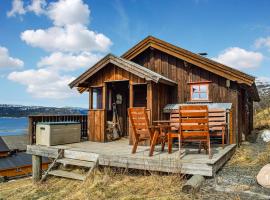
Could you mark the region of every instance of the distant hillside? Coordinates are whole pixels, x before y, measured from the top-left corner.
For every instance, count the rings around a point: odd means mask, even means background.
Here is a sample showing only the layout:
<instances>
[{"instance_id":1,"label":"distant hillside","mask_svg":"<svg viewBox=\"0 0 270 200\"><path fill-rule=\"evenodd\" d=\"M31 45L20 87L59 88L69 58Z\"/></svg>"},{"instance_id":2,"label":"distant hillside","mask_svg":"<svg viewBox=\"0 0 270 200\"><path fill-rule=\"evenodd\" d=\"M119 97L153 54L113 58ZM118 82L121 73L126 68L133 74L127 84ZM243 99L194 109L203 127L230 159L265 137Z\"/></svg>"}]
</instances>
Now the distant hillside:
<instances>
[{"instance_id":1,"label":"distant hillside","mask_svg":"<svg viewBox=\"0 0 270 200\"><path fill-rule=\"evenodd\" d=\"M61 108L53 107L33 106L14 105L4 104L0 104L0 117L27 117L28 115L47 114L87 114L87 109L81 108L65 107Z\"/></svg>"},{"instance_id":2,"label":"distant hillside","mask_svg":"<svg viewBox=\"0 0 270 200\"><path fill-rule=\"evenodd\" d=\"M256 79L256 84L260 97L261 101L260 102L255 104L255 109L259 110L263 110L270 107L270 81L267 79Z\"/></svg>"}]
</instances>

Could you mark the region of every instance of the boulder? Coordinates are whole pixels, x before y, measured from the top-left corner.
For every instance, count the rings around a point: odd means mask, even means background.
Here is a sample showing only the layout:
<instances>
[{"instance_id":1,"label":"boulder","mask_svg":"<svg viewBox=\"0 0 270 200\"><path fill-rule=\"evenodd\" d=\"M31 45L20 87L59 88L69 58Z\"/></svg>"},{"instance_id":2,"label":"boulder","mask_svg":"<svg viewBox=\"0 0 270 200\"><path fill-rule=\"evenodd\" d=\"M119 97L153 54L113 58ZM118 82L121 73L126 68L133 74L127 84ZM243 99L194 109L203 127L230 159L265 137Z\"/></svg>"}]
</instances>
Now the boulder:
<instances>
[{"instance_id":1,"label":"boulder","mask_svg":"<svg viewBox=\"0 0 270 200\"><path fill-rule=\"evenodd\" d=\"M264 166L259 172L257 176L257 182L262 186L266 188L270 188L270 164L268 164Z\"/></svg>"},{"instance_id":2,"label":"boulder","mask_svg":"<svg viewBox=\"0 0 270 200\"><path fill-rule=\"evenodd\" d=\"M262 134L261 136L264 142L270 142L270 130L264 130L263 129Z\"/></svg>"}]
</instances>

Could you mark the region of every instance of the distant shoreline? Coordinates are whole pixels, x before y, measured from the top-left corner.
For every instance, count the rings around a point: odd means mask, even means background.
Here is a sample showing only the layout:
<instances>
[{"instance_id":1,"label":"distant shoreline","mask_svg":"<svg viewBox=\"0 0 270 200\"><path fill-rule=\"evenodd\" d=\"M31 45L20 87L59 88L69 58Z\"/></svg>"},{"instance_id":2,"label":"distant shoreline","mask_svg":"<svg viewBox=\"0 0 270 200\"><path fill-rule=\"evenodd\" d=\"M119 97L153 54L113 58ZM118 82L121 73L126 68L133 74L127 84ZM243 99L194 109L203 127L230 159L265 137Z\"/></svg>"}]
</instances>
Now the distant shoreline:
<instances>
[{"instance_id":1,"label":"distant shoreline","mask_svg":"<svg viewBox=\"0 0 270 200\"><path fill-rule=\"evenodd\" d=\"M14 119L14 118L16 119L19 118L17 119L22 118L29 118L24 116L20 117L12 117L4 116L0 116L0 118L4 119L2 118L7 119Z\"/></svg>"}]
</instances>

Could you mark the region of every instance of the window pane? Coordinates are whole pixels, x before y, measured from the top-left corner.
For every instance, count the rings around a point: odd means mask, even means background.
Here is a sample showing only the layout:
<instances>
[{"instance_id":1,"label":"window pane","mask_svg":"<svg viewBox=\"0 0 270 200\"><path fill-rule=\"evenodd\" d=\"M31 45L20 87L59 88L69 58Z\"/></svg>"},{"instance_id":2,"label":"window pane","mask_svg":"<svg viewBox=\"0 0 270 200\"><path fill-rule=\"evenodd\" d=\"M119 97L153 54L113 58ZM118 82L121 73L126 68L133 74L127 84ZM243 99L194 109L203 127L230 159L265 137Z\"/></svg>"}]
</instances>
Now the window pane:
<instances>
[{"instance_id":1,"label":"window pane","mask_svg":"<svg viewBox=\"0 0 270 200\"><path fill-rule=\"evenodd\" d=\"M207 92L207 85L200 85L200 92L205 93Z\"/></svg>"},{"instance_id":2,"label":"window pane","mask_svg":"<svg viewBox=\"0 0 270 200\"><path fill-rule=\"evenodd\" d=\"M93 88L92 97L92 108L95 109L102 109L102 88Z\"/></svg>"},{"instance_id":3,"label":"window pane","mask_svg":"<svg viewBox=\"0 0 270 200\"><path fill-rule=\"evenodd\" d=\"M207 93L200 93L200 99L208 99Z\"/></svg>"},{"instance_id":4,"label":"window pane","mask_svg":"<svg viewBox=\"0 0 270 200\"><path fill-rule=\"evenodd\" d=\"M192 96L193 101L195 99L199 99L199 93L193 93Z\"/></svg>"},{"instance_id":5,"label":"window pane","mask_svg":"<svg viewBox=\"0 0 270 200\"><path fill-rule=\"evenodd\" d=\"M199 85L195 85L191 87L193 88L192 89L193 93L195 92L199 92Z\"/></svg>"}]
</instances>

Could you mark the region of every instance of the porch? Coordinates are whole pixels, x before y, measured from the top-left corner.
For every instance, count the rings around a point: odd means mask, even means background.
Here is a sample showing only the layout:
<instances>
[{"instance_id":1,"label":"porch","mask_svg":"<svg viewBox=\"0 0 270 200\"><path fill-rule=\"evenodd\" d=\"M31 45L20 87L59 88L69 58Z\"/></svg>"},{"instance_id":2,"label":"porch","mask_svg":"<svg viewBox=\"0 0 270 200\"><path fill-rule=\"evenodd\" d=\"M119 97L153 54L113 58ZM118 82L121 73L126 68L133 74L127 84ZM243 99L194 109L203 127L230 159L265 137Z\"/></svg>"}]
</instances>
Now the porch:
<instances>
[{"instance_id":1,"label":"porch","mask_svg":"<svg viewBox=\"0 0 270 200\"><path fill-rule=\"evenodd\" d=\"M234 153L236 146L235 144L231 144L222 149L222 147L213 145L212 149L213 153L213 158L209 159L207 154L204 153L198 154L198 149L191 146L188 146L184 148L185 153L183 157L179 158L179 152L177 147L173 149L173 153L168 155L167 145L164 152L161 151L161 147L157 145L153 156L149 158L149 146L139 146L136 154L131 154L132 147L129 143L129 138L121 138L120 140L104 143L88 141L77 143L63 145L51 146L48 147L39 145L28 145L27 149L27 153L38 156L56 158L60 150L64 149L64 157L79 161L91 161L93 156L99 155L99 166L119 167L123 168L165 172L196 175L195 174L206 176L214 176L216 173Z\"/></svg>"}]
</instances>

